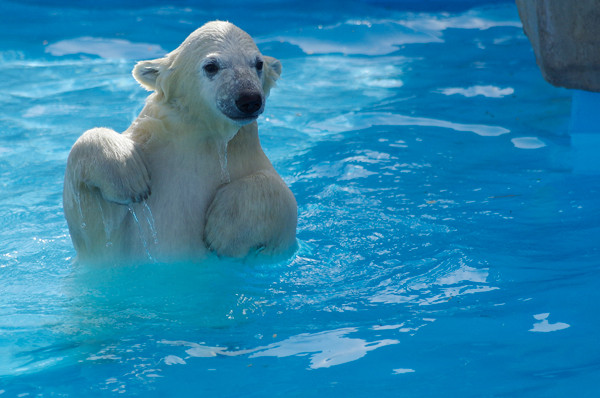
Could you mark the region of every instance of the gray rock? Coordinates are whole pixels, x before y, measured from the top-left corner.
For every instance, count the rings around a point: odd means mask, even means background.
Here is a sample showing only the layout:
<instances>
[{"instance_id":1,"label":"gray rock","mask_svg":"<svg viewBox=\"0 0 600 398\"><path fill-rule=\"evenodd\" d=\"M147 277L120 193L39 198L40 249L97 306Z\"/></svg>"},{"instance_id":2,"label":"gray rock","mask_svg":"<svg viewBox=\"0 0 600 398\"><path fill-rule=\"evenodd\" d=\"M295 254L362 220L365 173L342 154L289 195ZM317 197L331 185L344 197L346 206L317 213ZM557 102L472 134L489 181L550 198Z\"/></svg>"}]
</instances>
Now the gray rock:
<instances>
[{"instance_id":1,"label":"gray rock","mask_svg":"<svg viewBox=\"0 0 600 398\"><path fill-rule=\"evenodd\" d=\"M531 42L538 64L545 79L553 85L569 88L600 92L600 0L516 0L521 20L526 34Z\"/></svg>"}]
</instances>

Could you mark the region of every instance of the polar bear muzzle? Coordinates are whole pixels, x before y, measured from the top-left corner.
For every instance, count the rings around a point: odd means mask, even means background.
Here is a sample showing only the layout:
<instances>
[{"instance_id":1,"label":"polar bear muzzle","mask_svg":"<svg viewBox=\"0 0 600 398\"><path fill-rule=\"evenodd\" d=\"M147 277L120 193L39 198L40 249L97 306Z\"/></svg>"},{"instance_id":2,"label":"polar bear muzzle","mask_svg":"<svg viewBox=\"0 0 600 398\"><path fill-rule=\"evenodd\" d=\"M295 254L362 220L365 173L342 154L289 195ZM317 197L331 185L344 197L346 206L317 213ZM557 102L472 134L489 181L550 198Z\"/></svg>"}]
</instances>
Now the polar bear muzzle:
<instances>
[{"instance_id":1,"label":"polar bear muzzle","mask_svg":"<svg viewBox=\"0 0 600 398\"><path fill-rule=\"evenodd\" d=\"M245 93L242 93L235 102L237 109L244 114L249 116L253 116L260 108L261 110L263 100L261 94L254 92L249 92Z\"/></svg>"},{"instance_id":2,"label":"polar bear muzzle","mask_svg":"<svg viewBox=\"0 0 600 398\"><path fill-rule=\"evenodd\" d=\"M216 75L216 80L220 80L217 89L217 107L221 113L238 124L246 124L252 122L261 115L264 110L265 102L265 96L262 89L262 84L257 74L250 69L251 68L237 67L222 71L223 76Z\"/></svg>"},{"instance_id":3,"label":"polar bear muzzle","mask_svg":"<svg viewBox=\"0 0 600 398\"><path fill-rule=\"evenodd\" d=\"M264 110L265 101L265 97L261 91L257 90L243 90L233 95L226 95L217 101L217 106L223 115L237 123L246 124L252 122L261 115Z\"/></svg>"}]
</instances>

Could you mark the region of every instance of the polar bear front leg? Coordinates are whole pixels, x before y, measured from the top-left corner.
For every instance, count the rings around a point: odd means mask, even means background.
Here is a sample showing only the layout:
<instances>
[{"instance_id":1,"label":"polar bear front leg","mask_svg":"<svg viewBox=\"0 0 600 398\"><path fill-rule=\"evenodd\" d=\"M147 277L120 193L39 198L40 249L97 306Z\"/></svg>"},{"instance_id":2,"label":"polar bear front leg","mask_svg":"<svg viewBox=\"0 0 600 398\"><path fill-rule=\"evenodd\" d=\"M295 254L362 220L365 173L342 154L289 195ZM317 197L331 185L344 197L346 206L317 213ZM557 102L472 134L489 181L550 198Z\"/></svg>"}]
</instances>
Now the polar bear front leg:
<instances>
[{"instance_id":1,"label":"polar bear front leg","mask_svg":"<svg viewBox=\"0 0 600 398\"><path fill-rule=\"evenodd\" d=\"M265 170L247 176L222 186L218 191L207 212L204 236L207 247L218 255L238 258L243 257L255 250L259 250L266 254L277 254L284 253L294 247L297 222L297 203L292 193L279 176L275 172Z\"/></svg>"},{"instance_id":2,"label":"polar bear front leg","mask_svg":"<svg viewBox=\"0 0 600 398\"><path fill-rule=\"evenodd\" d=\"M77 140L70 153L67 163L65 182L71 184L75 190L84 188L97 189L106 201L124 205L145 200L150 194L150 176L142 153L132 140L112 130L104 128L96 128L87 131Z\"/></svg>"},{"instance_id":3,"label":"polar bear front leg","mask_svg":"<svg viewBox=\"0 0 600 398\"><path fill-rule=\"evenodd\" d=\"M69 155L65 177L63 196L64 211L73 242L77 250L80 259L89 258L99 258L107 253L108 245L112 245L111 239L115 238L115 244L109 250L120 250L116 243L124 240L122 224L129 210L127 205L144 200L150 195L150 176L141 152L135 143L125 136L108 129L97 128L85 132L76 142Z\"/></svg>"}]
</instances>

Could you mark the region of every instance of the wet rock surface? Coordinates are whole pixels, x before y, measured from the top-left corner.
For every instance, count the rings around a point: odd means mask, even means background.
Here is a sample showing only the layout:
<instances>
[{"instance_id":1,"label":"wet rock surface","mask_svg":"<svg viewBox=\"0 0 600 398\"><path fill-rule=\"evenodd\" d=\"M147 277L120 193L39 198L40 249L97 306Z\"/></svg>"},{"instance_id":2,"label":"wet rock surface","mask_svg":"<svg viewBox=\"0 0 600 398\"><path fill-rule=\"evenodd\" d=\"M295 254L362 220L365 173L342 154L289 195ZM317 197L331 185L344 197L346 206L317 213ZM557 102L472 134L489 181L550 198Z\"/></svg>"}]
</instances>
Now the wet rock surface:
<instances>
[{"instance_id":1,"label":"wet rock surface","mask_svg":"<svg viewBox=\"0 0 600 398\"><path fill-rule=\"evenodd\" d=\"M552 0L516 0L525 33L528 37L533 47L538 64L545 79L553 85L569 88L600 92L600 0L582 0L574 1Z\"/></svg>"}]
</instances>

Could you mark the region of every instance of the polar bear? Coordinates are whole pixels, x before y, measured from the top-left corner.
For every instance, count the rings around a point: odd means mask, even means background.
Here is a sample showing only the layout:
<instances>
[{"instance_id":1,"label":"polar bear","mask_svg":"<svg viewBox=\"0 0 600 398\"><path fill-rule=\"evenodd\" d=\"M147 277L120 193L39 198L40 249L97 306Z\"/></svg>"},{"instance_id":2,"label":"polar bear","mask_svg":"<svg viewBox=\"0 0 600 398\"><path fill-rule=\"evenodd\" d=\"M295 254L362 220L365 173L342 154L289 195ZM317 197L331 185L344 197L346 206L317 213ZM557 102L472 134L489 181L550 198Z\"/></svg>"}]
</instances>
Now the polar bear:
<instances>
[{"instance_id":1,"label":"polar bear","mask_svg":"<svg viewBox=\"0 0 600 398\"><path fill-rule=\"evenodd\" d=\"M64 213L79 261L145 261L150 256L160 261L192 261L204 258L210 250L220 256L241 258L253 253L273 255L289 253L294 247L297 222L297 204L293 195L262 150L259 140L256 118L263 112L265 100L281 73L281 63L274 58L262 55L249 35L229 22L212 21L197 29L176 49L163 58L137 63L133 70L133 77L151 93L137 119L121 134L106 128L95 128L87 131L76 141L68 157L63 194Z\"/></svg>"}]
</instances>

